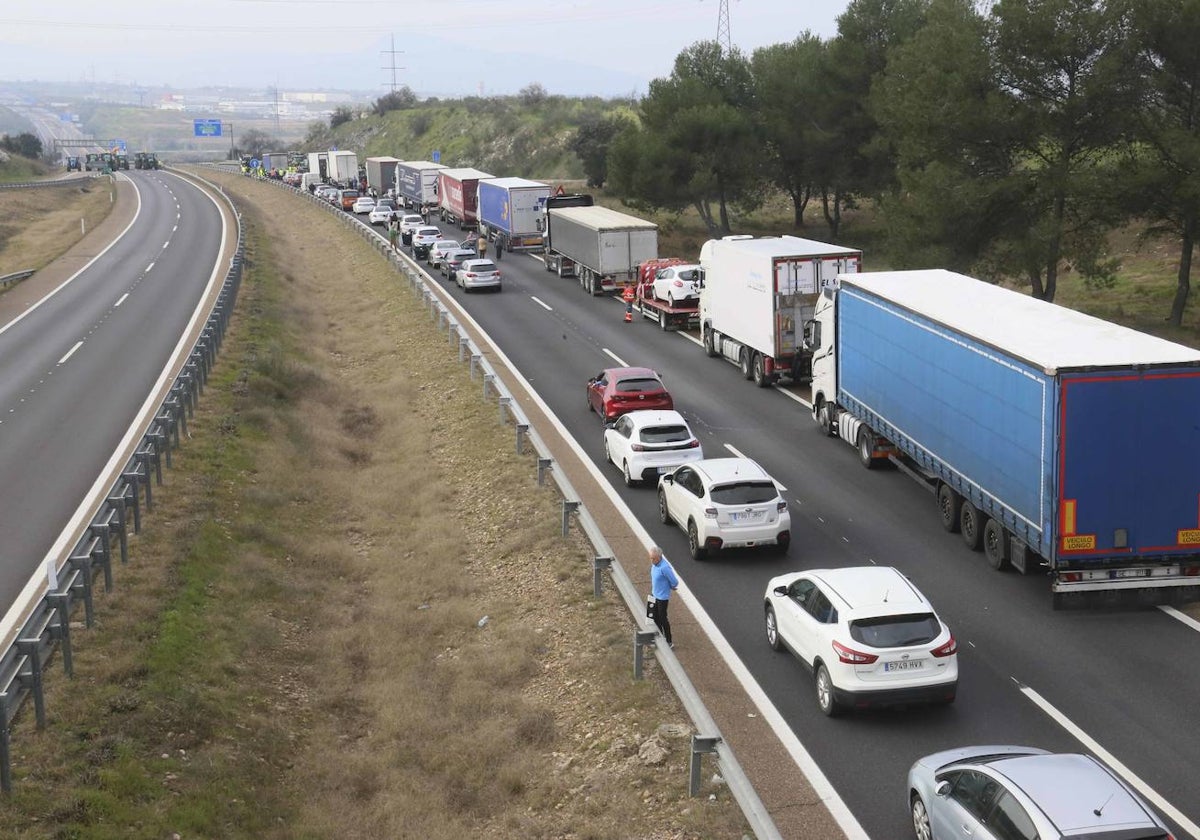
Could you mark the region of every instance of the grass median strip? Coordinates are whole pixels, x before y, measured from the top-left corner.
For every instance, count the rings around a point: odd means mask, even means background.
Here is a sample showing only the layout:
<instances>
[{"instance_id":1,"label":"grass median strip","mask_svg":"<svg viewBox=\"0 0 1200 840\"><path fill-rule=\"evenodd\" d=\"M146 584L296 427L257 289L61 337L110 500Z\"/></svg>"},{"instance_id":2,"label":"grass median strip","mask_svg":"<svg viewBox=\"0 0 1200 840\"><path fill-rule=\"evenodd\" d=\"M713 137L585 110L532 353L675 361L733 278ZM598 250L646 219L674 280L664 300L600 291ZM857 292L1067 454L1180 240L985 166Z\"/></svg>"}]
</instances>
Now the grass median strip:
<instances>
[{"instance_id":1,"label":"grass median strip","mask_svg":"<svg viewBox=\"0 0 1200 840\"><path fill-rule=\"evenodd\" d=\"M231 177L225 181L246 213L248 276L218 368L128 566L118 569L116 592L99 599L99 628L74 634L76 679L49 679L50 728L39 734L26 713L13 738L16 793L0 806L0 820L13 837L429 838L488 837L664 838L741 837L745 822L723 786L687 798L687 720L660 674L636 684L630 674L631 623L615 597L591 599L588 546L559 536L558 495L535 484L533 458L514 454L511 437L423 308L375 252L325 214L267 185Z\"/></svg>"}]
</instances>

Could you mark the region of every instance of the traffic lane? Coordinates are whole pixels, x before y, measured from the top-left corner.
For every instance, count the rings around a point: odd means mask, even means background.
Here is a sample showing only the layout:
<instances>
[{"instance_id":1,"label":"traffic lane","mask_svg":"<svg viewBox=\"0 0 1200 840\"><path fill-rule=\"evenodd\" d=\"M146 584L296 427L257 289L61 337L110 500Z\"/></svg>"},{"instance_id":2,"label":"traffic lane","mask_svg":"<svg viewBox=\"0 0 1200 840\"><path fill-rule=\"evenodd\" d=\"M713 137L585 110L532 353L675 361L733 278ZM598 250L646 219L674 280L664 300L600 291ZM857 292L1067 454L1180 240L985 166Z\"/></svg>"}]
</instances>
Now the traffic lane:
<instances>
[{"instance_id":1,"label":"traffic lane","mask_svg":"<svg viewBox=\"0 0 1200 840\"><path fill-rule=\"evenodd\" d=\"M830 470L810 463L799 465L797 476L815 474L820 475L811 497L818 500L817 505L828 504L828 475L845 476L850 484L858 485L828 510L829 520L817 513L819 520L846 523L854 534L853 524L856 519L868 523L868 527L860 530L854 541L867 550L865 554L853 555L849 562L867 562L872 555L908 558L909 562L894 562L915 579L959 634L963 633L965 615L972 612L980 592L987 592L999 582L1012 583L1013 592L1005 592L998 604L987 606L980 631L985 636L998 626L1002 629L1013 626L1025 626L1025 621L1008 621L1003 616L1021 604L1028 606L1034 614L1053 624L1053 614L1047 610L1046 580L997 575L959 544L957 538L940 532L937 526L931 497L912 484L910 479L897 473L877 475L862 469L852 449L835 441L826 441L802 412L796 417L797 405L788 407L791 416L783 420L785 430L794 427L798 419L808 425L810 447L808 451L797 448L806 461L828 457L841 461ZM620 307L610 301L590 301L570 281L556 288L553 283L539 283L533 281L530 290L537 292L540 299L553 307L559 325L577 325L588 332L585 344L594 348L612 345L621 349L620 339L627 335L636 335L628 325L612 328L602 307L606 307L619 319ZM725 633L733 640L758 636L758 630L752 631L748 637L738 630L742 625L744 614L738 613L723 618L720 604L729 601L727 596L734 581L723 579L711 595L705 592L705 582L712 571L698 569L688 575L689 585L696 591ZM1044 739L1043 732L1048 718L1036 711L1035 730L1018 727L1002 732L1003 737L998 737L996 727L989 725L964 741L969 743L1002 740L1020 743L1038 743L1029 739ZM745 401L753 401L752 395L772 393L755 389L740 379L740 374L730 365L705 358L699 348L692 348L698 356L689 353L688 359L699 358L703 364L715 364L727 375L717 377L726 380L729 389L740 387L746 395ZM1072 681L1070 675L1080 660L1078 656L1067 654L1043 669L1048 673L1038 675L1070 691ZM695 382L698 371L693 371L693 376L672 376L670 366L662 363L671 354L671 347L656 346L651 349L659 363L637 360L656 367L664 374L678 399L681 392L678 382ZM1006 687L1007 691L998 693L1003 697L1002 707L1025 708L1030 715L1035 711L1017 691L1010 673ZM902 505L876 505L882 482L888 483L889 478ZM893 534L898 531L919 533L918 544L911 550L898 550ZM790 478L787 466L778 466L761 458L778 477L791 487L804 487L803 477ZM683 538L675 531L664 538L671 556L683 556ZM597 308L597 317L587 318L588 313L579 313L566 292L574 293L587 304ZM1007 651L1006 645L989 645L984 637L984 643L976 648L975 656L990 657L997 651ZM903 515L890 517L892 521L881 527L877 510L881 507L886 511L904 509ZM750 586L750 598L756 601L761 599L762 588L769 573ZM737 419L717 424L722 431L734 432L748 424ZM645 522L654 515L653 508L634 504L634 510ZM901 779L911 757L906 757L892 768L892 775ZM821 565L844 565L848 562L835 552L828 551L825 559L832 561ZM521 276L529 283L527 271L517 272L509 270L506 280L509 289L515 286L514 275ZM1091 647L1094 637L1088 633L1083 640L1087 653L1083 661L1097 654ZM522 328L522 334L531 338L546 332L535 325ZM1035 661L1044 664L1047 657L1039 644L1032 651ZM1170 790L1169 773L1160 777L1154 787ZM853 779L857 769L852 762L838 778ZM658 330L643 330L643 337L649 343L659 336ZM1056 624L1050 629L1051 637L1061 642L1062 628ZM1122 640L1131 630L1125 627L1113 641L1120 649ZM602 450L598 444L589 451L598 462L602 459ZM787 446L776 450L778 461L787 461ZM539 374L537 378L544 382L552 377L552 370ZM1133 744L1127 749L1118 748L1119 752L1138 751L1138 744ZM956 568L956 574L950 577L945 574L945 568ZM1017 648L1028 647L1028 640L1018 640ZM971 564L969 575L963 575L963 564ZM589 433L586 426L580 440L586 443ZM1151 613L1141 616L1158 622L1158 616ZM1134 617L1133 626L1138 629L1144 622ZM773 437L790 440L787 431ZM997 715L989 714L984 717L985 722L997 719ZM1079 749L1078 743L1071 739L1068 748ZM673 337L677 346L688 346L677 337ZM940 747L932 746L917 752L922 754ZM875 551L871 546L872 538L880 543ZM936 550L930 551L930 543L937 539ZM602 339L595 333L605 333L607 327L608 336ZM1182 643L1195 645L1190 638L1184 638ZM745 655L741 645L736 645L740 655ZM1145 714L1145 709L1135 709L1131 712ZM711 408L711 393L700 397L708 399ZM554 400L550 395L544 394L553 406ZM776 394L777 405L785 402ZM558 410L571 411L569 404ZM961 616L958 604L965 605ZM1183 751L1185 756L1192 751L1186 747ZM998 671L1018 670L1001 667ZM1174 777L1178 779L1188 778L1185 774ZM621 350L628 355L634 355L628 350ZM987 616L988 611L1000 616ZM737 393L728 389L727 394ZM948 588L941 582L948 581ZM804 540L798 536L798 543Z\"/></svg>"},{"instance_id":2,"label":"traffic lane","mask_svg":"<svg viewBox=\"0 0 1200 840\"><path fill-rule=\"evenodd\" d=\"M101 300L100 288L108 305L93 322L63 339L59 325L44 332L61 346L74 339L72 350L45 372L44 383L13 410L5 410L0 431L0 473L13 479L0 486L0 509L20 512L21 516L0 520L0 543L5 549L0 571L0 601L7 607L52 545L125 434L162 371L210 277L220 244L220 216L210 200L207 214L198 202L191 209L196 221L185 236L177 237L177 256L167 258L155 227L143 253L125 265L127 275L114 270L104 275L103 282L92 282L91 271L108 271L99 263L78 279L92 294L89 299ZM57 308L38 309L26 319L36 326L55 315ZM155 256L166 267L156 276L137 269ZM175 202L165 200L158 206L148 201L148 206L164 214ZM208 269L201 270L207 255Z\"/></svg>"}]
</instances>

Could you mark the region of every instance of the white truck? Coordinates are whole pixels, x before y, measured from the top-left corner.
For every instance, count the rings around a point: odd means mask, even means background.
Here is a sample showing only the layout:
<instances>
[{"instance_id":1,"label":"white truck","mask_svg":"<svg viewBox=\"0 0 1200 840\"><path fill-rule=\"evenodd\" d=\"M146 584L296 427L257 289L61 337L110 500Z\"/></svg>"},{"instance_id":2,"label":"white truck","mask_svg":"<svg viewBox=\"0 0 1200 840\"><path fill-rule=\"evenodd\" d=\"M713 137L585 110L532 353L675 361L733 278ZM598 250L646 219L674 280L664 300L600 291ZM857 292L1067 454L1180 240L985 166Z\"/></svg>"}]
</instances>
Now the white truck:
<instances>
[{"instance_id":1,"label":"white truck","mask_svg":"<svg viewBox=\"0 0 1200 840\"><path fill-rule=\"evenodd\" d=\"M359 185L358 159L355 153L350 151L329 151L328 156L328 170L327 177L331 180L349 188L357 189Z\"/></svg>"},{"instance_id":2,"label":"white truck","mask_svg":"<svg viewBox=\"0 0 1200 840\"><path fill-rule=\"evenodd\" d=\"M704 351L711 357L719 356L740 367L743 376L763 388L784 377L799 382L811 376L811 355L803 347L803 325L811 319L822 287L833 283L838 274L858 273L861 269L862 251L791 236L755 238L747 236L731 236L706 242L699 253L703 276L700 297L700 324Z\"/></svg>"},{"instance_id":3,"label":"white truck","mask_svg":"<svg viewBox=\"0 0 1200 840\"><path fill-rule=\"evenodd\" d=\"M639 264L657 258L657 224L601 206L551 207L546 212L545 250L544 261L546 270L556 272L560 277L575 276L583 288L592 295L614 291L619 283L636 282Z\"/></svg>"},{"instance_id":4,"label":"white truck","mask_svg":"<svg viewBox=\"0 0 1200 840\"><path fill-rule=\"evenodd\" d=\"M393 191L396 185L397 164L401 163L398 158L387 156L374 156L365 159L365 164L368 186L376 190L377 195L382 197Z\"/></svg>"},{"instance_id":5,"label":"white truck","mask_svg":"<svg viewBox=\"0 0 1200 840\"><path fill-rule=\"evenodd\" d=\"M329 178L328 169L328 152L310 152L307 154L308 162L308 172L317 174L320 183L324 183Z\"/></svg>"}]
</instances>

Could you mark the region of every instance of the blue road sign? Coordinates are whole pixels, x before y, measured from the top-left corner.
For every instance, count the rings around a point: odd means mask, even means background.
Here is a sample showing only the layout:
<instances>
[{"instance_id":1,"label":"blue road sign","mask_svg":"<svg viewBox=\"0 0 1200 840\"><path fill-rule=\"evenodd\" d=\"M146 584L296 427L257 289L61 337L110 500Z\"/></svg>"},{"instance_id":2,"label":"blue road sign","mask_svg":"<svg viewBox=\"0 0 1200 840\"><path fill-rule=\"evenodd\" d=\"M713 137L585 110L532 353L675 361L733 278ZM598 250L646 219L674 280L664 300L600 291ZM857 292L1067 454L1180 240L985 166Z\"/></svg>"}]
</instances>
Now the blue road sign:
<instances>
[{"instance_id":1,"label":"blue road sign","mask_svg":"<svg viewBox=\"0 0 1200 840\"><path fill-rule=\"evenodd\" d=\"M433 150L431 158L432 162L436 163L440 163L440 150Z\"/></svg>"},{"instance_id":2,"label":"blue road sign","mask_svg":"<svg viewBox=\"0 0 1200 840\"><path fill-rule=\"evenodd\" d=\"M119 139L110 140L109 148L123 153L127 153L127 144L125 140Z\"/></svg>"},{"instance_id":3,"label":"blue road sign","mask_svg":"<svg viewBox=\"0 0 1200 840\"><path fill-rule=\"evenodd\" d=\"M218 137L222 136L222 122L218 119L194 119L194 136L199 137Z\"/></svg>"}]
</instances>

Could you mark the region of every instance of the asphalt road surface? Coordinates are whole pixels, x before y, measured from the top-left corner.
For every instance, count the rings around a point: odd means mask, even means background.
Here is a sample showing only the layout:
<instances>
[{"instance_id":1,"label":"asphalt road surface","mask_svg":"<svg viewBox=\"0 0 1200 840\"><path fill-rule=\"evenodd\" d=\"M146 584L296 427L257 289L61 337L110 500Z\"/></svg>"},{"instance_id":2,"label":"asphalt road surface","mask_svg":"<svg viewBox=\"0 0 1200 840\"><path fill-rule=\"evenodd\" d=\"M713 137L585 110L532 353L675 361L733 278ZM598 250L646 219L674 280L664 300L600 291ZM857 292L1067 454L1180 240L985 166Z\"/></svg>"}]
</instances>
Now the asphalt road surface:
<instances>
[{"instance_id":1,"label":"asphalt road surface","mask_svg":"<svg viewBox=\"0 0 1200 840\"><path fill-rule=\"evenodd\" d=\"M794 394L754 387L729 363L706 357L697 342L640 319L623 324L623 306L613 299L588 297L574 280L556 278L534 257L513 253L502 257L503 292L466 294L440 278L524 374L597 464L653 536L871 837L881 840L911 836L904 785L906 772L915 758L935 751L970 744L1023 744L1062 752L1102 750L1144 784L1143 793L1165 817L1200 823L1196 776L1200 757L1200 633L1159 610L1053 612L1045 576L995 572L939 524L932 495L897 470L866 471L853 448L822 435ZM811 675L792 656L770 651L763 634L762 599L768 578L790 570L868 564L892 565L906 573L930 598L959 641L960 681L957 701L952 707L895 709L827 719L817 709ZM700 564L690 561L683 532L658 522L655 490L649 487L625 488L619 472L603 460L601 420L586 409L584 382L601 369L626 364L656 368L710 457L739 453L756 459L786 488L793 521L793 544L787 557L745 551L720 555ZM461 231L443 224L446 236L461 239Z\"/></svg>"}]
</instances>

